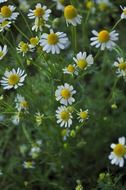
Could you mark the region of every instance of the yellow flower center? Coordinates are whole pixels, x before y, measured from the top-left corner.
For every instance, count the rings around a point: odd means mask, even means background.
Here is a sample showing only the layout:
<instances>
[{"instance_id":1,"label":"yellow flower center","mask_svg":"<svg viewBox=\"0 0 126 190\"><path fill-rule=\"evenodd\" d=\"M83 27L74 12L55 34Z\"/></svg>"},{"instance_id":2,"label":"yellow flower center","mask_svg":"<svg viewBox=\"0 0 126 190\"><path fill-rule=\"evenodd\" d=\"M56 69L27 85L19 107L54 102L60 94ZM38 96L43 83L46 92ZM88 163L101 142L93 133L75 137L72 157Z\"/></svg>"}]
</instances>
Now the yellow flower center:
<instances>
[{"instance_id":1,"label":"yellow flower center","mask_svg":"<svg viewBox=\"0 0 126 190\"><path fill-rule=\"evenodd\" d=\"M0 56L1 58L4 54L1 50L0 52Z\"/></svg>"},{"instance_id":2,"label":"yellow flower center","mask_svg":"<svg viewBox=\"0 0 126 190\"><path fill-rule=\"evenodd\" d=\"M100 11L103 11L107 9L108 5L105 3L100 3L99 6Z\"/></svg>"},{"instance_id":3,"label":"yellow flower center","mask_svg":"<svg viewBox=\"0 0 126 190\"><path fill-rule=\"evenodd\" d=\"M7 17L7 18L11 16L12 14L12 12L8 6L3 6L1 9L1 14L3 17Z\"/></svg>"},{"instance_id":4,"label":"yellow flower center","mask_svg":"<svg viewBox=\"0 0 126 190\"><path fill-rule=\"evenodd\" d=\"M119 63L118 67L120 68L118 69L125 70L126 70L126 62L121 62L123 63Z\"/></svg>"},{"instance_id":5,"label":"yellow flower center","mask_svg":"<svg viewBox=\"0 0 126 190\"><path fill-rule=\"evenodd\" d=\"M71 93L68 89L65 89L61 90L61 96L65 99L69 99L71 95Z\"/></svg>"},{"instance_id":6,"label":"yellow flower center","mask_svg":"<svg viewBox=\"0 0 126 190\"><path fill-rule=\"evenodd\" d=\"M85 69L86 68L88 63L87 62L87 61L83 59L79 59L81 60L78 60L77 64L80 69Z\"/></svg>"},{"instance_id":7,"label":"yellow flower center","mask_svg":"<svg viewBox=\"0 0 126 190\"><path fill-rule=\"evenodd\" d=\"M29 47L27 43L21 42L20 43L20 47L22 52L26 53L29 49Z\"/></svg>"},{"instance_id":8,"label":"yellow flower center","mask_svg":"<svg viewBox=\"0 0 126 190\"><path fill-rule=\"evenodd\" d=\"M109 32L107 30L103 30L99 32L98 36L98 40L102 43L109 41L110 35L109 37Z\"/></svg>"},{"instance_id":9,"label":"yellow flower center","mask_svg":"<svg viewBox=\"0 0 126 190\"><path fill-rule=\"evenodd\" d=\"M126 14L126 9L125 10L124 8L123 13Z\"/></svg>"},{"instance_id":10,"label":"yellow flower center","mask_svg":"<svg viewBox=\"0 0 126 190\"><path fill-rule=\"evenodd\" d=\"M65 7L64 12L64 17L67 19L72 19L76 17L77 15L77 11L75 7L71 5L69 5Z\"/></svg>"},{"instance_id":11,"label":"yellow flower center","mask_svg":"<svg viewBox=\"0 0 126 190\"><path fill-rule=\"evenodd\" d=\"M31 38L30 39L30 44L35 45L37 45L39 40L37 37L33 37Z\"/></svg>"},{"instance_id":12,"label":"yellow flower center","mask_svg":"<svg viewBox=\"0 0 126 190\"><path fill-rule=\"evenodd\" d=\"M54 33L50 33L52 34L49 34L47 40L50 45L54 45L57 44L58 40L58 36Z\"/></svg>"},{"instance_id":13,"label":"yellow flower center","mask_svg":"<svg viewBox=\"0 0 126 190\"><path fill-rule=\"evenodd\" d=\"M38 9L37 7L34 11L34 15L37 17L42 17L44 15L45 11L40 7Z\"/></svg>"},{"instance_id":14,"label":"yellow flower center","mask_svg":"<svg viewBox=\"0 0 126 190\"><path fill-rule=\"evenodd\" d=\"M86 3L86 7L89 9L92 9L90 8L94 7L94 3L91 1L87 1Z\"/></svg>"},{"instance_id":15,"label":"yellow flower center","mask_svg":"<svg viewBox=\"0 0 126 190\"><path fill-rule=\"evenodd\" d=\"M126 147L125 146L121 144L117 144L113 150L114 153L119 157L125 156L123 155L126 154Z\"/></svg>"},{"instance_id":16,"label":"yellow flower center","mask_svg":"<svg viewBox=\"0 0 126 190\"><path fill-rule=\"evenodd\" d=\"M67 70L68 72L73 73L75 70L74 66L70 64L69 66L68 64Z\"/></svg>"},{"instance_id":17,"label":"yellow flower center","mask_svg":"<svg viewBox=\"0 0 126 190\"><path fill-rule=\"evenodd\" d=\"M62 111L60 114L62 120L68 121L70 117L70 115L68 111Z\"/></svg>"},{"instance_id":18,"label":"yellow flower center","mask_svg":"<svg viewBox=\"0 0 126 190\"><path fill-rule=\"evenodd\" d=\"M18 74L11 74L8 79L8 84L10 85L14 85L18 83L20 78Z\"/></svg>"},{"instance_id":19,"label":"yellow flower center","mask_svg":"<svg viewBox=\"0 0 126 190\"><path fill-rule=\"evenodd\" d=\"M88 112L86 111L81 111L80 114L80 118L83 119L87 119L88 117Z\"/></svg>"},{"instance_id":20,"label":"yellow flower center","mask_svg":"<svg viewBox=\"0 0 126 190\"><path fill-rule=\"evenodd\" d=\"M23 101L20 103L21 107L26 108L28 107L28 102L24 100L25 101Z\"/></svg>"}]
</instances>

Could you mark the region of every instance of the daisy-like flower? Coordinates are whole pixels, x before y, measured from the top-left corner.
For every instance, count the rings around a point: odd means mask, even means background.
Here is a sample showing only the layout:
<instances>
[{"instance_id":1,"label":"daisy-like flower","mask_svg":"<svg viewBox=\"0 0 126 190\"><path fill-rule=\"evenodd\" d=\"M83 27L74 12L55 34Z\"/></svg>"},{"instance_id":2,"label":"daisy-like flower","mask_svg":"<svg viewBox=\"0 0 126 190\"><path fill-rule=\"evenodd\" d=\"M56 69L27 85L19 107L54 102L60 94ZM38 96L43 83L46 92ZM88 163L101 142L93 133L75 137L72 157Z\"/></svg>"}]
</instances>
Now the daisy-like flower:
<instances>
[{"instance_id":1,"label":"daisy-like flower","mask_svg":"<svg viewBox=\"0 0 126 190\"><path fill-rule=\"evenodd\" d=\"M11 27L11 21L3 20L4 21L0 22L0 32L4 32L2 31L6 30Z\"/></svg>"},{"instance_id":2,"label":"daisy-like flower","mask_svg":"<svg viewBox=\"0 0 126 190\"><path fill-rule=\"evenodd\" d=\"M81 109L80 109L79 113L77 113L79 121L80 122L82 123L89 118L88 109L84 111Z\"/></svg>"},{"instance_id":3,"label":"daisy-like flower","mask_svg":"<svg viewBox=\"0 0 126 190\"><path fill-rule=\"evenodd\" d=\"M68 107L62 106L60 107L58 107L57 111L56 109L56 113L57 123L60 124L61 127L65 126L66 127L70 127L72 124L72 116L71 112L66 108Z\"/></svg>"},{"instance_id":4,"label":"daisy-like flower","mask_svg":"<svg viewBox=\"0 0 126 190\"><path fill-rule=\"evenodd\" d=\"M45 34L47 33L42 34L40 41L40 45L43 47L43 51L46 51L47 53L51 52L52 54L56 54L54 53L58 54L60 53L60 49L65 49L65 48L69 41L68 42L68 38L65 33L61 32L58 32L54 33L54 32L51 28L50 33L51 34Z\"/></svg>"},{"instance_id":5,"label":"daisy-like flower","mask_svg":"<svg viewBox=\"0 0 126 190\"><path fill-rule=\"evenodd\" d=\"M75 56L73 59L76 63L78 68L82 70L86 70L87 68L88 67L92 65L94 61L93 58L93 56L91 54L87 56L87 53L85 52L80 52L76 55L76 59Z\"/></svg>"},{"instance_id":6,"label":"daisy-like flower","mask_svg":"<svg viewBox=\"0 0 126 190\"><path fill-rule=\"evenodd\" d=\"M66 74L68 74L75 75L73 74L78 75L78 70L77 72L76 65L75 64L71 65L73 64L69 64L68 66L63 69L63 73Z\"/></svg>"},{"instance_id":7,"label":"daisy-like flower","mask_svg":"<svg viewBox=\"0 0 126 190\"><path fill-rule=\"evenodd\" d=\"M30 41L30 45L29 43L30 48L35 48L39 43L39 39L36 35L36 37L31 37L29 41Z\"/></svg>"},{"instance_id":8,"label":"daisy-like flower","mask_svg":"<svg viewBox=\"0 0 126 190\"><path fill-rule=\"evenodd\" d=\"M121 57L122 58L117 58L118 61L116 61L115 60L114 65L117 69L117 71L116 72L118 77L124 77L125 81L126 79L126 60L125 60Z\"/></svg>"},{"instance_id":9,"label":"daisy-like flower","mask_svg":"<svg viewBox=\"0 0 126 190\"><path fill-rule=\"evenodd\" d=\"M64 85L58 86L56 91L55 92L56 100L59 101L61 102L59 103L66 105L67 107L68 103L70 106L74 101L75 103L75 98L74 100L73 96L76 92L73 88L73 86L66 83Z\"/></svg>"},{"instance_id":10,"label":"daisy-like flower","mask_svg":"<svg viewBox=\"0 0 126 190\"><path fill-rule=\"evenodd\" d=\"M6 54L7 54L8 48L7 50L7 45L4 45L3 49L1 45L0 48L0 59L1 61Z\"/></svg>"},{"instance_id":11,"label":"daisy-like flower","mask_svg":"<svg viewBox=\"0 0 126 190\"><path fill-rule=\"evenodd\" d=\"M109 0L96 0L96 2L98 5L99 10L101 11L105 11L107 8L112 6L112 5Z\"/></svg>"},{"instance_id":12,"label":"daisy-like flower","mask_svg":"<svg viewBox=\"0 0 126 190\"><path fill-rule=\"evenodd\" d=\"M77 24L81 24L82 15L81 17L77 12L77 10L73 5L69 5L65 7L64 10L64 16L66 20L67 26L69 25L67 24L72 24L73 26L77 26Z\"/></svg>"},{"instance_id":13,"label":"daisy-like flower","mask_svg":"<svg viewBox=\"0 0 126 190\"><path fill-rule=\"evenodd\" d=\"M121 19L126 19L126 7L122 8L124 7L120 6L122 10Z\"/></svg>"},{"instance_id":14,"label":"daisy-like flower","mask_svg":"<svg viewBox=\"0 0 126 190\"><path fill-rule=\"evenodd\" d=\"M16 72L16 70L15 69L10 70L12 71L5 71L4 76L3 75L1 82L0 80L2 87L3 85L3 89L10 89L12 88L16 89L21 86L22 86L26 76L28 75L24 73L26 72L25 71L20 69L19 67Z\"/></svg>"},{"instance_id":15,"label":"daisy-like flower","mask_svg":"<svg viewBox=\"0 0 126 190\"><path fill-rule=\"evenodd\" d=\"M65 0L54 0L52 1L56 2L56 9L59 10L64 10L64 8Z\"/></svg>"},{"instance_id":16,"label":"daisy-like flower","mask_svg":"<svg viewBox=\"0 0 126 190\"><path fill-rule=\"evenodd\" d=\"M115 30L111 32L107 31L108 30L103 30L99 32L98 32L94 30L91 32L97 37L92 37L91 40L91 46L95 46L97 48L101 48L99 49L104 50L106 48L110 50L111 50L115 47L116 43L114 42L118 40L118 35L119 35Z\"/></svg>"},{"instance_id":17,"label":"daisy-like flower","mask_svg":"<svg viewBox=\"0 0 126 190\"><path fill-rule=\"evenodd\" d=\"M46 6L42 6L40 3L36 3L38 4L36 5L34 10L29 9L31 10L29 10L30 13L28 15L29 19L38 19L42 18L47 21L50 15L51 11L49 8L48 10Z\"/></svg>"},{"instance_id":18,"label":"daisy-like flower","mask_svg":"<svg viewBox=\"0 0 126 190\"><path fill-rule=\"evenodd\" d=\"M125 137L120 137L118 140L118 144L116 144L112 143L110 147L114 150L110 153L110 154L108 158L111 160L111 164L119 165L119 167L123 167L124 165L124 158L126 158L126 148L125 141L126 141Z\"/></svg>"},{"instance_id":19,"label":"daisy-like flower","mask_svg":"<svg viewBox=\"0 0 126 190\"><path fill-rule=\"evenodd\" d=\"M23 163L23 167L26 169L31 169L35 168L35 162L33 161L24 161Z\"/></svg>"},{"instance_id":20,"label":"daisy-like flower","mask_svg":"<svg viewBox=\"0 0 126 190\"><path fill-rule=\"evenodd\" d=\"M42 18L38 18L40 19L35 19L34 25L32 26L32 30L38 32L36 31L41 31L42 32L44 27L49 28L50 28L50 25L46 23L46 21Z\"/></svg>"},{"instance_id":21,"label":"daisy-like flower","mask_svg":"<svg viewBox=\"0 0 126 190\"><path fill-rule=\"evenodd\" d=\"M20 112L22 110L23 110L27 111L28 107L28 103L23 96L22 96L18 94L17 95L15 99L16 105L16 109Z\"/></svg>"},{"instance_id":22,"label":"daisy-like flower","mask_svg":"<svg viewBox=\"0 0 126 190\"><path fill-rule=\"evenodd\" d=\"M7 19L8 20L12 20L10 21L16 20L16 19L19 14L18 12L14 12L16 8L17 7L15 7L12 5L7 5L9 6L5 6L1 7L0 13L0 17L3 21Z\"/></svg>"},{"instance_id":23,"label":"daisy-like flower","mask_svg":"<svg viewBox=\"0 0 126 190\"><path fill-rule=\"evenodd\" d=\"M29 44L22 41L21 41L18 46L17 48L16 48L18 53L22 53L23 56L25 56L25 54L29 51L31 51L32 53L33 49L31 48L30 48Z\"/></svg>"}]
</instances>

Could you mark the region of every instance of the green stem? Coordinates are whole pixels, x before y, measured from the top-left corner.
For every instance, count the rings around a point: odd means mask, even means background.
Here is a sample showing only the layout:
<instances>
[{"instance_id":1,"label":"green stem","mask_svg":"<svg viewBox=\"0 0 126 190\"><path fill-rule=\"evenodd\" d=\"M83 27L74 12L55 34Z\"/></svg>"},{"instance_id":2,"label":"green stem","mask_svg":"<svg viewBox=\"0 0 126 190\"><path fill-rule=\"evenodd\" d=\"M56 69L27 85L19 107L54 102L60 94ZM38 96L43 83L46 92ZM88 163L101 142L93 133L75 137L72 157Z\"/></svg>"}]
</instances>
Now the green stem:
<instances>
[{"instance_id":1,"label":"green stem","mask_svg":"<svg viewBox=\"0 0 126 190\"><path fill-rule=\"evenodd\" d=\"M114 83L112 87L112 89L110 93L110 94L107 99L109 100L110 97L110 101L113 95L113 93L118 82L120 78L117 78Z\"/></svg>"},{"instance_id":2,"label":"green stem","mask_svg":"<svg viewBox=\"0 0 126 190\"><path fill-rule=\"evenodd\" d=\"M29 29L29 31L33 37L32 31L26 19L22 13L23 12L19 10L20 13L23 19L26 24L27 28Z\"/></svg>"},{"instance_id":3,"label":"green stem","mask_svg":"<svg viewBox=\"0 0 126 190\"><path fill-rule=\"evenodd\" d=\"M96 54L94 58L94 60L96 60L100 53L100 49L99 49Z\"/></svg>"},{"instance_id":4,"label":"green stem","mask_svg":"<svg viewBox=\"0 0 126 190\"><path fill-rule=\"evenodd\" d=\"M121 21L123 19L120 18L115 24L112 28L113 31Z\"/></svg>"},{"instance_id":5,"label":"green stem","mask_svg":"<svg viewBox=\"0 0 126 190\"><path fill-rule=\"evenodd\" d=\"M72 29L72 44L75 54L77 51L77 36L76 27L73 26Z\"/></svg>"},{"instance_id":6,"label":"green stem","mask_svg":"<svg viewBox=\"0 0 126 190\"><path fill-rule=\"evenodd\" d=\"M23 131L26 138L29 142L30 144L34 144L33 143L29 135L29 134L26 129L25 126L22 126Z\"/></svg>"},{"instance_id":7,"label":"green stem","mask_svg":"<svg viewBox=\"0 0 126 190\"><path fill-rule=\"evenodd\" d=\"M86 25L90 16L90 9L87 13L85 21L85 23Z\"/></svg>"},{"instance_id":8,"label":"green stem","mask_svg":"<svg viewBox=\"0 0 126 190\"><path fill-rule=\"evenodd\" d=\"M29 41L29 38L21 31L19 27L18 27L14 24L13 24L17 31Z\"/></svg>"}]
</instances>

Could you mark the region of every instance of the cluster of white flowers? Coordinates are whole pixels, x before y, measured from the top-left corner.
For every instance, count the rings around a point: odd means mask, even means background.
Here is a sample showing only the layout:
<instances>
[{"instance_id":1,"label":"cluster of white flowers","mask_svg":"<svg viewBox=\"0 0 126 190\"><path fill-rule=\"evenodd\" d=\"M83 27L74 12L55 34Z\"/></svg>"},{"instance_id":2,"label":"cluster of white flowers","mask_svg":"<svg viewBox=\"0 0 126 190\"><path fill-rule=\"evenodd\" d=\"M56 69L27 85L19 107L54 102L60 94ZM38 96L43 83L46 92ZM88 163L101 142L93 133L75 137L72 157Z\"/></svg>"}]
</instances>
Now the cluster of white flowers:
<instances>
[{"instance_id":1,"label":"cluster of white flowers","mask_svg":"<svg viewBox=\"0 0 126 190\"><path fill-rule=\"evenodd\" d=\"M12 5L3 5L0 10L0 32L1 32L8 29L9 27L10 29L11 23L12 23L16 20L19 14L18 12L15 12L16 7ZM0 3L7 2L5 1L1 1Z\"/></svg>"},{"instance_id":2,"label":"cluster of white flowers","mask_svg":"<svg viewBox=\"0 0 126 190\"><path fill-rule=\"evenodd\" d=\"M32 146L29 153L29 157L30 155L31 157L30 161L24 161L23 164L23 168L27 169L31 169L35 168L35 159L38 158L39 155L41 151L42 141L43 140L37 140Z\"/></svg>"}]
</instances>

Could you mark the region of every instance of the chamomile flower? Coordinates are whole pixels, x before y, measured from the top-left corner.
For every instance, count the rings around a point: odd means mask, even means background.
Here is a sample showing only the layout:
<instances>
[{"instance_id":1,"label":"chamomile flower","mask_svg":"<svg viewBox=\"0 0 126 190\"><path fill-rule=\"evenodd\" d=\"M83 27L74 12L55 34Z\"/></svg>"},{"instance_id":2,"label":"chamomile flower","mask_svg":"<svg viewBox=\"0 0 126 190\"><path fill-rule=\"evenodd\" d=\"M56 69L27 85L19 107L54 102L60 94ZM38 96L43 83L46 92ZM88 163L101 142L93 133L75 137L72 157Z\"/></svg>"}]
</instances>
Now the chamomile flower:
<instances>
[{"instance_id":1,"label":"chamomile flower","mask_svg":"<svg viewBox=\"0 0 126 190\"><path fill-rule=\"evenodd\" d=\"M120 59L118 56L117 60L119 61L115 61L114 64L114 65L117 69L117 71L116 72L118 77L124 77L125 81L126 79L126 60L125 60L121 57Z\"/></svg>"},{"instance_id":2,"label":"chamomile flower","mask_svg":"<svg viewBox=\"0 0 126 190\"><path fill-rule=\"evenodd\" d=\"M25 56L25 54L29 51L33 51L32 47L31 49L29 45L29 44L22 41L18 44L18 47L16 48L18 53L22 53L23 56Z\"/></svg>"},{"instance_id":3,"label":"chamomile flower","mask_svg":"<svg viewBox=\"0 0 126 190\"><path fill-rule=\"evenodd\" d=\"M60 101L60 103L67 106L67 105L71 105L74 101L75 103L75 98L74 100L73 96L76 92L73 88L73 86L66 83L64 85L58 86L56 91L55 92L56 100L59 101Z\"/></svg>"},{"instance_id":4,"label":"chamomile flower","mask_svg":"<svg viewBox=\"0 0 126 190\"><path fill-rule=\"evenodd\" d=\"M110 154L108 158L111 160L111 164L119 165L119 167L123 167L124 165L124 158L126 158L126 147L125 143L126 141L125 137L120 137L118 140L118 144L116 144L112 143L110 147L114 150L110 153Z\"/></svg>"},{"instance_id":5,"label":"chamomile flower","mask_svg":"<svg viewBox=\"0 0 126 190\"><path fill-rule=\"evenodd\" d=\"M9 30L7 29L11 27L11 21L3 20L4 21L0 22L0 32L3 32L5 30Z\"/></svg>"},{"instance_id":6,"label":"chamomile flower","mask_svg":"<svg viewBox=\"0 0 126 190\"><path fill-rule=\"evenodd\" d=\"M66 34L62 32L58 32L54 33L54 32L51 28L50 33L51 34L45 34L47 33L42 34L40 41L40 45L43 47L43 51L46 51L47 53L58 54L60 53L60 49L65 49L65 48L69 41L68 42L68 38Z\"/></svg>"},{"instance_id":7,"label":"chamomile flower","mask_svg":"<svg viewBox=\"0 0 126 190\"><path fill-rule=\"evenodd\" d=\"M36 47L39 43L39 39L36 35L36 37L31 37L29 41L30 41L30 45L29 43L30 48L32 48Z\"/></svg>"},{"instance_id":8,"label":"chamomile flower","mask_svg":"<svg viewBox=\"0 0 126 190\"><path fill-rule=\"evenodd\" d=\"M115 30L111 32L110 32L106 30L102 30L99 32L98 32L94 30L92 32L95 36L96 37L92 37L91 40L91 46L95 46L97 48L101 48L99 49L104 50L106 48L110 50L111 50L115 47L116 43L114 42L118 40L118 35L119 35Z\"/></svg>"},{"instance_id":9,"label":"chamomile flower","mask_svg":"<svg viewBox=\"0 0 126 190\"><path fill-rule=\"evenodd\" d=\"M50 28L50 25L46 23L46 21L42 18L38 18L40 19L35 19L34 25L32 26L32 30L38 32L36 31L41 31L42 33L43 29L44 28L46 28L44 27L49 28Z\"/></svg>"},{"instance_id":10,"label":"chamomile flower","mask_svg":"<svg viewBox=\"0 0 126 190\"><path fill-rule=\"evenodd\" d=\"M1 61L6 54L7 54L8 48L7 50L7 45L4 45L3 49L1 45L0 48L0 59Z\"/></svg>"},{"instance_id":11,"label":"chamomile flower","mask_svg":"<svg viewBox=\"0 0 126 190\"><path fill-rule=\"evenodd\" d=\"M70 111L69 113L69 109L68 111L67 107L63 106L59 107L58 106L58 110L57 108L56 113L57 123L60 124L61 127L65 126L66 127L70 127L72 124L72 115Z\"/></svg>"},{"instance_id":12,"label":"chamomile flower","mask_svg":"<svg viewBox=\"0 0 126 190\"><path fill-rule=\"evenodd\" d=\"M56 9L59 10L64 10L64 8L65 0L54 0L52 1L56 2Z\"/></svg>"},{"instance_id":13,"label":"chamomile flower","mask_svg":"<svg viewBox=\"0 0 126 190\"><path fill-rule=\"evenodd\" d=\"M71 65L73 64L69 64L68 66L63 69L63 73L66 74L74 75L78 75L78 72L75 64Z\"/></svg>"},{"instance_id":14,"label":"chamomile flower","mask_svg":"<svg viewBox=\"0 0 126 190\"><path fill-rule=\"evenodd\" d=\"M76 59L75 56L73 59L76 63L78 68L82 70L86 70L87 68L88 67L92 65L94 61L93 58L93 56L91 54L87 56L87 53L85 52L80 52L76 55Z\"/></svg>"},{"instance_id":15,"label":"chamomile flower","mask_svg":"<svg viewBox=\"0 0 126 190\"><path fill-rule=\"evenodd\" d=\"M24 161L23 163L23 167L26 169L31 169L35 168L35 162L33 161Z\"/></svg>"},{"instance_id":16,"label":"chamomile flower","mask_svg":"<svg viewBox=\"0 0 126 190\"><path fill-rule=\"evenodd\" d=\"M16 109L20 112L22 110L23 110L27 111L28 109L28 103L23 96L22 96L18 94L17 95L15 99L16 105Z\"/></svg>"},{"instance_id":17,"label":"chamomile flower","mask_svg":"<svg viewBox=\"0 0 126 190\"><path fill-rule=\"evenodd\" d=\"M122 10L121 19L126 19L126 7L124 7L120 6Z\"/></svg>"},{"instance_id":18,"label":"chamomile flower","mask_svg":"<svg viewBox=\"0 0 126 190\"><path fill-rule=\"evenodd\" d=\"M82 15L81 17L77 12L77 10L73 5L69 5L65 7L64 10L64 16L66 20L67 26L69 25L67 24L72 24L73 26L77 26L77 24L81 24Z\"/></svg>"},{"instance_id":19,"label":"chamomile flower","mask_svg":"<svg viewBox=\"0 0 126 190\"><path fill-rule=\"evenodd\" d=\"M28 15L29 19L38 19L42 18L47 21L50 15L51 11L49 8L48 10L46 6L42 6L40 3L36 3L38 4L36 5L34 10L29 9L31 10L29 10L30 13Z\"/></svg>"},{"instance_id":20,"label":"chamomile flower","mask_svg":"<svg viewBox=\"0 0 126 190\"><path fill-rule=\"evenodd\" d=\"M83 111L81 108L80 111L77 113L79 121L80 122L82 123L89 118L88 109Z\"/></svg>"},{"instance_id":21,"label":"chamomile flower","mask_svg":"<svg viewBox=\"0 0 126 190\"><path fill-rule=\"evenodd\" d=\"M3 75L1 82L0 80L2 87L3 85L3 89L8 89L8 90L12 88L16 89L21 86L22 86L26 76L28 75L24 73L26 72L25 71L20 69L19 67L16 72L16 70L15 69L10 70L12 71L5 71L4 76Z\"/></svg>"},{"instance_id":22,"label":"chamomile flower","mask_svg":"<svg viewBox=\"0 0 126 190\"><path fill-rule=\"evenodd\" d=\"M2 6L0 12L0 17L3 21L6 20L10 20L11 21L16 20L16 19L19 14L18 12L14 12L16 8L16 7L12 5L7 5L9 6L6 5L4 6Z\"/></svg>"},{"instance_id":23,"label":"chamomile flower","mask_svg":"<svg viewBox=\"0 0 126 190\"><path fill-rule=\"evenodd\" d=\"M112 5L109 0L96 0L96 2L98 5L99 10L101 11L105 11L107 8L112 6Z\"/></svg>"}]
</instances>

